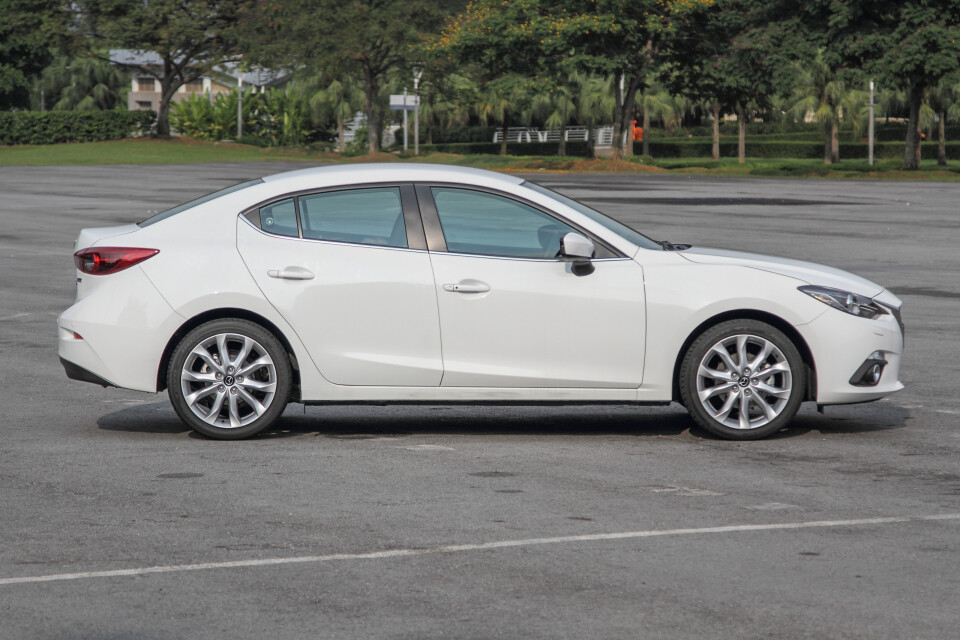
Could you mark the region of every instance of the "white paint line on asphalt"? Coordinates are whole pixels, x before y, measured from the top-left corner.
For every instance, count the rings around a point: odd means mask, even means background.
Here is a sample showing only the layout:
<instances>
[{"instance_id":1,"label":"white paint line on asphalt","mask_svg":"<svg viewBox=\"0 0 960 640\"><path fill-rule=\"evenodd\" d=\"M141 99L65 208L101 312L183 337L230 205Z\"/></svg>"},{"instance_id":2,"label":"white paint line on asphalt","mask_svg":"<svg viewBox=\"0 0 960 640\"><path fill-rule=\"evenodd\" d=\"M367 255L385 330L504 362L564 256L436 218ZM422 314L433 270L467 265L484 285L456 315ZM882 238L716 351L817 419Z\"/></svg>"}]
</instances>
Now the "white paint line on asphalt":
<instances>
[{"instance_id":1,"label":"white paint line on asphalt","mask_svg":"<svg viewBox=\"0 0 960 640\"><path fill-rule=\"evenodd\" d=\"M125 569L4 578L0 580L0 586L45 582L146 575L151 574L236 568L242 568L357 560L368 560L532 546L568 543L689 535L720 534L759 531L773 531L876 525L916 522L960 520L960 513L927 515L765 524L732 525L711 527L635 531L507 540L482 543L451 545L420 549L402 549L368 552L258 559L144 567Z\"/></svg>"}]
</instances>

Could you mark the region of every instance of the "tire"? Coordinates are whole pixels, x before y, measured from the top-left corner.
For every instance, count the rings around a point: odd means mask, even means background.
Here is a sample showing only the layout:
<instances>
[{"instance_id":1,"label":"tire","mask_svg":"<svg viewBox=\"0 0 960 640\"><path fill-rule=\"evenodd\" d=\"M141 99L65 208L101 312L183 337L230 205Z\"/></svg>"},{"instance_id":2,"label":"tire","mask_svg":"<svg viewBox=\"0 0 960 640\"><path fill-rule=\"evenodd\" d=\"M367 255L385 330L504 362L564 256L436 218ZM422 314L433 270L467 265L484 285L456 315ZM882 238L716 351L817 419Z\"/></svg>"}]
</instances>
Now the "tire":
<instances>
[{"instance_id":1,"label":"tire","mask_svg":"<svg viewBox=\"0 0 960 640\"><path fill-rule=\"evenodd\" d=\"M182 421L201 434L216 439L240 439L250 437L271 426L282 414L289 400L292 381L290 361L285 349L273 334L258 324L243 319L224 319L208 322L193 329L178 344L169 362L167 376L170 401Z\"/></svg>"},{"instance_id":2,"label":"tire","mask_svg":"<svg viewBox=\"0 0 960 640\"><path fill-rule=\"evenodd\" d=\"M798 349L786 335L771 325L759 321L743 319L723 322L710 328L696 338L687 351L680 368L678 381L683 404L696 423L721 438L735 440L748 440L764 438L784 428L795 416L804 398L806 386L806 370Z\"/></svg>"}]
</instances>

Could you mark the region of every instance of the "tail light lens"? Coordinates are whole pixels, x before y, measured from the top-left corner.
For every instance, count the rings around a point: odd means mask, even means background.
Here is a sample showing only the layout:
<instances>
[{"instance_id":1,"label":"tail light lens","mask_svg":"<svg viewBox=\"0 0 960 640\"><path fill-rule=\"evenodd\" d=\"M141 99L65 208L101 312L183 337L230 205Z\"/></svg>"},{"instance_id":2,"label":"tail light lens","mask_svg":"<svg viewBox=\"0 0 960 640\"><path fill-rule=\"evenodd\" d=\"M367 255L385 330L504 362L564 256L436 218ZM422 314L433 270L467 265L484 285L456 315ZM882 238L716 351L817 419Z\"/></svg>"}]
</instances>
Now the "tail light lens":
<instances>
[{"instance_id":1,"label":"tail light lens","mask_svg":"<svg viewBox=\"0 0 960 640\"><path fill-rule=\"evenodd\" d=\"M78 270L85 274L94 275L107 275L121 271L137 264L159 253L158 249L111 247L95 247L81 250L74 254L74 261Z\"/></svg>"}]
</instances>

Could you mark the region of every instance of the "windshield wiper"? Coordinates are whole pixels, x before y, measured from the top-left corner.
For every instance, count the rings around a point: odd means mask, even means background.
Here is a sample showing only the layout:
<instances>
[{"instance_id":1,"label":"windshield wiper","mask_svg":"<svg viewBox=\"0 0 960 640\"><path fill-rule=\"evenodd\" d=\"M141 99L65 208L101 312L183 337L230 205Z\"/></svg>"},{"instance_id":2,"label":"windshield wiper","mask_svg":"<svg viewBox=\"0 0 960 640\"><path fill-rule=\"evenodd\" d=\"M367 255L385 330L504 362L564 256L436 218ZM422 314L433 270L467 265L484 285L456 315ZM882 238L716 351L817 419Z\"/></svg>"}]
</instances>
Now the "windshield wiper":
<instances>
[{"instance_id":1,"label":"windshield wiper","mask_svg":"<svg viewBox=\"0 0 960 640\"><path fill-rule=\"evenodd\" d=\"M675 244L670 242L666 240L660 241L655 241L662 246L664 251L682 251L691 248L692 245L688 244Z\"/></svg>"}]
</instances>

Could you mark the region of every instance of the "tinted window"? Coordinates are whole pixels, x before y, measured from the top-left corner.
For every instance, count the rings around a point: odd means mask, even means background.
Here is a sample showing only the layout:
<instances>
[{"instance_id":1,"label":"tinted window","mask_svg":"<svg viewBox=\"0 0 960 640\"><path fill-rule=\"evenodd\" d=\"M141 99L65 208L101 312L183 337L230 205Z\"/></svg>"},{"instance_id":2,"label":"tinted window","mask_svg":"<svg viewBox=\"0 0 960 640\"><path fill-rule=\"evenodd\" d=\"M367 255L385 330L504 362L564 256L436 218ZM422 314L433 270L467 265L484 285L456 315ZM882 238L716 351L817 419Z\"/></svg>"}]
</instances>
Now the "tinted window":
<instances>
[{"instance_id":1,"label":"tinted window","mask_svg":"<svg viewBox=\"0 0 960 640\"><path fill-rule=\"evenodd\" d=\"M295 237L299 236L294 199L291 198L262 207L259 212L261 227L263 231L279 235Z\"/></svg>"},{"instance_id":2,"label":"tinted window","mask_svg":"<svg viewBox=\"0 0 960 640\"><path fill-rule=\"evenodd\" d=\"M560 241L566 233L577 231L556 219L525 204L497 195L463 189L435 187L432 191L448 250L452 252L498 256L533 258L556 258L560 251Z\"/></svg>"},{"instance_id":3,"label":"tinted window","mask_svg":"<svg viewBox=\"0 0 960 640\"><path fill-rule=\"evenodd\" d=\"M399 188L391 187L331 192L302 196L299 201L303 237L312 239L396 247L407 247L407 241Z\"/></svg>"},{"instance_id":4,"label":"tinted window","mask_svg":"<svg viewBox=\"0 0 960 640\"><path fill-rule=\"evenodd\" d=\"M205 203L216 198L262 183L263 179L257 179L251 181L240 183L209 194L167 210L157 214L139 223L139 227L145 227L187 210L194 207Z\"/></svg>"},{"instance_id":5,"label":"tinted window","mask_svg":"<svg viewBox=\"0 0 960 640\"><path fill-rule=\"evenodd\" d=\"M627 226L579 202L535 183L525 182L524 186L532 189L572 208L636 245L648 249L663 250L662 246L649 238Z\"/></svg>"}]
</instances>

